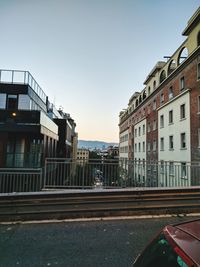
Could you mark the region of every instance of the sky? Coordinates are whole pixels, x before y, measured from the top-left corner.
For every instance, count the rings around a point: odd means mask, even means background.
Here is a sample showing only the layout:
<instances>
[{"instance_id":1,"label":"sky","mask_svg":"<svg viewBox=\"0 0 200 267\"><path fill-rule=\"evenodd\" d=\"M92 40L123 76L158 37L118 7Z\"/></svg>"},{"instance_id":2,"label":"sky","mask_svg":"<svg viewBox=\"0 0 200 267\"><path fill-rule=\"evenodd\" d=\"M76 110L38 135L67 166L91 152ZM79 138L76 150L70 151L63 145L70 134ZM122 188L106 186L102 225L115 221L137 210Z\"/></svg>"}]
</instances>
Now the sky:
<instances>
[{"instance_id":1,"label":"sky","mask_svg":"<svg viewBox=\"0 0 200 267\"><path fill-rule=\"evenodd\" d=\"M30 72L57 108L62 107L65 112L70 114L77 124L76 130L80 139L87 140L96 140L112 142L118 142L119 138L118 124L119 120L119 113L122 109L127 107L128 100L135 91L141 91L144 87L144 80L157 62L164 60L163 56L169 56L178 48L185 39L182 33L186 26L189 19L200 5L200 0L65 0L0 0L0 69L7 69L26 70Z\"/></svg>"}]
</instances>

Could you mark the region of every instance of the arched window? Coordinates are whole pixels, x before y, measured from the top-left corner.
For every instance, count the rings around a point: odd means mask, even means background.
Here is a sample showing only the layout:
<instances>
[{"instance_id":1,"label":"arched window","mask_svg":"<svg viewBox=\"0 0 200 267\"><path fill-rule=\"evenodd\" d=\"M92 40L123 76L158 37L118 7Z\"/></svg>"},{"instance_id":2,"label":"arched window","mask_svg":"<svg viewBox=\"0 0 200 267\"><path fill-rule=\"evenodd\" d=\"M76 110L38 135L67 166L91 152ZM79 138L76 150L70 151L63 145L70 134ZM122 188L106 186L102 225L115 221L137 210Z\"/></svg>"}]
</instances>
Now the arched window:
<instances>
[{"instance_id":1,"label":"arched window","mask_svg":"<svg viewBox=\"0 0 200 267\"><path fill-rule=\"evenodd\" d=\"M148 90L148 95L152 94L151 93L151 89L149 85Z\"/></svg>"},{"instance_id":2,"label":"arched window","mask_svg":"<svg viewBox=\"0 0 200 267\"><path fill-rule=\"evenodd\" d=\"M136 101L136 108L138 105L138 98Z\"/></svg>"},{"instance_id":3,"label":"arched window","mask_svg":"<svg viewBox=\"0 0 200 267\"><path fill-rule=\"evenodd\" d=\"M153 86L153 90L157 89L156 88L156 81L154 79Z\"/></svg>"},{"instance_id":4,"label":"arched window","mask_svg":"<svg viewBox=\"0 0 200 267\"><path fill-rule=\"evenodd\" d=\"M143 102L142 101L142 96L140 94L139 99L139 103Z\"/></svg>"},{"instance_id":5,"label":"arched window","mask_svg":"<svg viewBox=\"0 0 200 267\"><path fill-rule=\"evenodd\" d=\"M200 46L200 32L199 30L197 37L197 46Z\"/></svg>"},{"instance_id":6,"label":"arched window","mask_svg":"<svg viewBox=\"0 0 200 267\"><path fill-rule=\"evenodd\" d=\"M170 64L169 62L168 71L168 75L169 75L174 71L176 67L176 63L175 60L171 60Z\"/></svg>"},{"instance_id":7,"label":"arched window","mask_svg":"<svg viewBox=\"0 0 200 267\"><path fill-rule=\"evenodd\" d=\"M188 56L188 49L185 47L183 47L180 52L179 54L178 61L178 65L182 63Z\"/></svg>"},{"instance_id":8,"label":"arched window","mask_svg":"<svg viewBox=\"0 0 200 267\"><path fill-rule=\"evenodd\" d=\"M160 83L166 79L166 74L165 70L163 70L160 75Z\"/></svg>"},{"instance_id":9,"label":"arched window","mask_svg":"<svg viewBox=\"0 0 200 267\"><path fill-rule=\"evenodd\" d=\"M143 93L143 100L146 99L146 89Z\"/></svg>"}]
</instances>

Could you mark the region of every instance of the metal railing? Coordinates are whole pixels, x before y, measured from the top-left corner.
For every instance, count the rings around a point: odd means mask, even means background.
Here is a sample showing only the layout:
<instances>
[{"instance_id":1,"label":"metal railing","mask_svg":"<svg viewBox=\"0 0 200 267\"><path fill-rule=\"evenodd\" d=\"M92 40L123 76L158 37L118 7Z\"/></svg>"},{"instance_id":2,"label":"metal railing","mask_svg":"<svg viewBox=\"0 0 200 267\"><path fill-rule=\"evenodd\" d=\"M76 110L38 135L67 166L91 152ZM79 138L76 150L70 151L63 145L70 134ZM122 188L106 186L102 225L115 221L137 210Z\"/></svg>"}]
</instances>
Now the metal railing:
<instances>
[{"instance_id":1,"label":"metal railing","mask_svg":"<svg viewBox=\"0 0 200 267\"><path fill-rule=\"evenodd\" d=\"M103 159L99 160L80 160L52 158L46 158L44 168L0 168L0 193L17 192L30 192L39 191L43 189L71 189L75 188L82 189L105 189L112 188L155 187L163 188L168 187L183 187L200 186L200 164L193 162L157 162L114 160Z\"/></svg>"},{"instance_id":2,"label":"metal railing","mask_svg":"<svg viewBox=\"0 0 200 267\"><path fill-rule=\"evenodd\" d=\"M44 188L113 188L136 187L181 187L200 186L200 167L199 163L191 162L163 162L165 161L157 162L138 161L114 160L89 160L57 159L46 159L44 179Z\"/></svg>"},{"instance_id":3,"label":"metal railing","mask_svg":"<svg viewBox=\"0 0 200 267\"><path fill-rule=\"evenodd\" d=\"M7 70L1 69L0 72L0 83L4 83L19 84L28 84L39 96L46 104L46 95L42 89L30 73L31 72L19 70Z\"/></svg>"},{"instance_id":4,"label":"metal railing","mask_svg":"<svg viewBox=\"0 0 200 267\"><path fill-rule=\"evenodd\" d=\"M42 169L35 169L15 168L0 168L0 193L22 192L31 192L40 191L42 188L43 181L42 180Z\"/></svg>"}]
</instances>

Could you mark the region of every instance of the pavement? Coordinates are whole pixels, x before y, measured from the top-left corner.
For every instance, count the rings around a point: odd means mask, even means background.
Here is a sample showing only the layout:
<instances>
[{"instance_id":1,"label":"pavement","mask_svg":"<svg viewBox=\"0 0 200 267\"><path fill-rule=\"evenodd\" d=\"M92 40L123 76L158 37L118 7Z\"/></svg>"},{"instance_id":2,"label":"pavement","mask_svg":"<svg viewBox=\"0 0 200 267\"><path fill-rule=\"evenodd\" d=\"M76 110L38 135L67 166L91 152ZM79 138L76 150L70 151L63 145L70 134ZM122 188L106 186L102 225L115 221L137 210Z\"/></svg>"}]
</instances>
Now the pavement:
<instances>
[{"instance_id":1,"label":"pavement","mask_svg":"<svg viewBox=\"0 0 200 267\"><path fill-rule=\"evenodd\" d=\"M60 222L50 222L6 224L0 224L0 267L41 267L45 266L64 267L101 267L128 267L132 266L133 260L138 254L157 232L161 230L166 224L180 222L191 219L195 219L195 217L167 217L163 218L158 218L129 219L111 220L76 221Z\"/></svg>"}]
</instances>

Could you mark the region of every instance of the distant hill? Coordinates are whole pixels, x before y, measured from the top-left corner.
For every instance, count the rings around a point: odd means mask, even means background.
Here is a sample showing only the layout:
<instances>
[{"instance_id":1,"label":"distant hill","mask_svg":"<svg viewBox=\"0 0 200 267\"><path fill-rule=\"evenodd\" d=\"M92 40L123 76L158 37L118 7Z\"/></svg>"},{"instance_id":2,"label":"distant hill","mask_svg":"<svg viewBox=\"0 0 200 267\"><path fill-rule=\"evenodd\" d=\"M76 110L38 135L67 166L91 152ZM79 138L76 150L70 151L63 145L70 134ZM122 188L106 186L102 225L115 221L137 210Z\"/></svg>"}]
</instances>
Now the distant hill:
<instances>
[{"instance_id":1,"label":"distant hill","mask_svg":"<svg viewBox=\"0 0 200 267\"><path fill-rule=\"evenodd\" d=\"M105 149L110 146L117 146L120 144L116 143L111 143L100 141L90 141L82 140L78 140L78 148L85 148L91 150L98 149L103 150L101 149Z\"/></svg>"}]
</instances>

